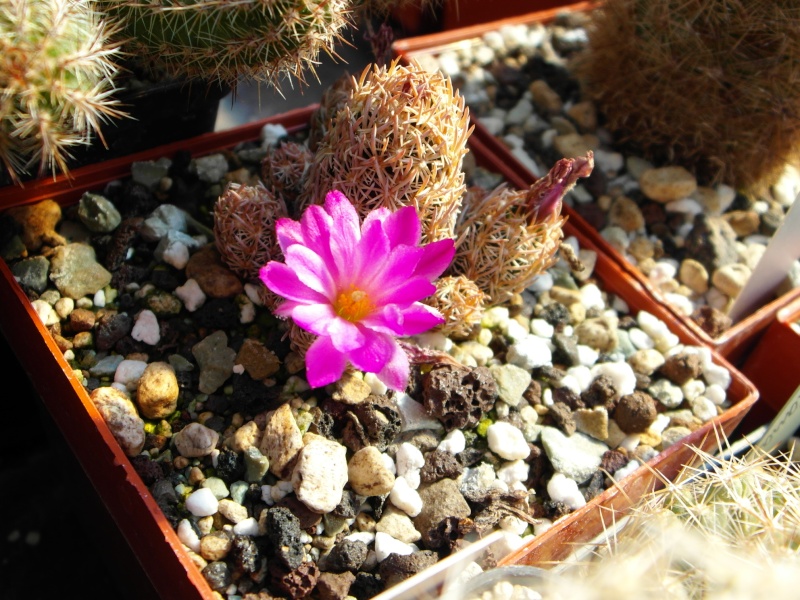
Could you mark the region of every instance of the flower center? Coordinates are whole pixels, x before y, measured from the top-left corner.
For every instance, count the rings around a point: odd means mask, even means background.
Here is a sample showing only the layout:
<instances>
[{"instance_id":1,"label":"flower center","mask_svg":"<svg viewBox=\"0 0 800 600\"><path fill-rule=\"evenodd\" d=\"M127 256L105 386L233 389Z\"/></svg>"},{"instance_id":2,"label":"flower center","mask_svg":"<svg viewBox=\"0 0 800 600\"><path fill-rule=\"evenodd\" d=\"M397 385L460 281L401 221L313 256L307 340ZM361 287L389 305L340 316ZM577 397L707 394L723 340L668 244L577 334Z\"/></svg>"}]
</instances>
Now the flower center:
<instances>
[{"instance_id":1,"label":"flower center","mask_svg":"<svg viewBox=\"0 0 800 600\"><path fill-rule=\"evenodd\" d=\"M350 289L349 291L340 293L337 298L334 304L335 312L341 317L351 322L358 322L375 310L366 293L357 289Z\"/></svg>"}]
</instances>

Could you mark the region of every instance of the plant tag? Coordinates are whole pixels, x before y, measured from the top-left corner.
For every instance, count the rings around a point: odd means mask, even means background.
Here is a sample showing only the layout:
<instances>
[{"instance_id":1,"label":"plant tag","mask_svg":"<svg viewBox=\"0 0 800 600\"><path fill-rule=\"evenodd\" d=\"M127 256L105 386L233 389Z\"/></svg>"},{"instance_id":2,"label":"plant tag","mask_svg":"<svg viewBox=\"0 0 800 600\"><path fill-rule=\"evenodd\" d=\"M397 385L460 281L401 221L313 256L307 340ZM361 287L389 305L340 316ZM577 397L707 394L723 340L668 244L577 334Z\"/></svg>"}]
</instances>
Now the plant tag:
<instances>
[{"instance_id":1,"label":"plant tag","mask_svg":"<svg viewBox=\"0 0 800 600\"><path fill-rule=\"evenodd\" d=\"M749 279L735 301L729 313L734 324L763 306L789 271L794 261L800 258L800 238L797 234L800 229L800 208L797 208L799 195L786 214L782 223L768 244L767 248L753 271Z\"/></svg>"},{"instance_id":2,"label":"plant tag","mask_svg":"<svg viewBox=\"0 0 800 600\"><path fill-rule=\"evenodd\" d=\"M772 421L764 434L761 438L755 445L759 448L770 453L783 446L800 427L800 387L798 387L780 411Z\"/></svg>"}]
</instances>

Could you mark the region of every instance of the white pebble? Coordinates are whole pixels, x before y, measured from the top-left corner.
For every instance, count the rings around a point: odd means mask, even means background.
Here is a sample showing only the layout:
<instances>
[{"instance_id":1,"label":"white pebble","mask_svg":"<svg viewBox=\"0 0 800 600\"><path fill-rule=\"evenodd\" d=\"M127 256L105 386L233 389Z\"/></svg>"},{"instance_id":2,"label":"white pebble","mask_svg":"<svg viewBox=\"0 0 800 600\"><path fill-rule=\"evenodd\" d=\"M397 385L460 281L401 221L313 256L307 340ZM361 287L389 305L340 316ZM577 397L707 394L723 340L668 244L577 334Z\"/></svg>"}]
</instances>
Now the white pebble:
<instances>
[{"instance_id":1,"label":"white pebble","mask_svg":"<svg viewBox=\"0 0 800 600\"><path fill-rule=\"evenodd\" d=\"M516 427L506 422L495 422L488 427L487 432L487 440L490 450L502 458L510 460L526 459L530 453L530 448L521 431Z\"/></svg>"},{"instance_id":2,"label":"white pebble","mask_svg":"<svg viewBox=\"0 0 800 600\"><path fill-rule=\"evenodd\" d=\"M704 208L698 201L691 198L683 198L683 199L672 201L665 204L664 207L666 212L680 213L692 216L704 212Z\"/></svg>"},{"instance_id":3,"label":"white pebble","mask_svg":"<svg viewBox=\"0 0 800 600\"><path fill-rule=\"evenodd\" d=\"M413 399L410 395L403 393L399 393L394 396L396 405L402 417L402 431L407 431L425 429L431 429L438 430L442 429L441 423L436 419L430 417L422 404Z\"/></svg>"},{"instance_id":4,"label":"white pebble","mask_svg":"<svg viewBox=\"0 0 800 600\"><path fill-rule=\"evenodd\" d=\"M599 352L589 346L581 344L577 344L577 350L578 360L581 366L591 367L596 363L599 358Z\"/></svg>"},{"instance_id":5,"label":"white pebble","mask_svg":"<svg viewBox=\"0 0 800 600\"><path fill-rule=\"evenodd\" d=\"M552 352L547 340L534 335L527 335L525 338L509 346L507 353L507 361L526 370L530 370L534 368L551 364L552 360Z\"/></svg>"},{"instance_id":6,"label":"white pebble","mask_svg":"<svg viewBox=\"0 0 800 600\"><path fill-rule=\"evenodd\" d=\"M561 473L555 473L548 482L547 487L548 494L553 501L563 503L571 509L576 510L586 505L586 501L579 489L577 482L567 477Z\"/></svg>"},{"instance_id":7,"label":"white pebble","mask_svg":"<svg viewBox=\"0 0 800 600\"><path fill-rule=\"evenodd\" d=\"M507 326L505 332L505 336L513 342L520 341L529 335L527 330L516 319L511 319L507 322Z\"/></svg>"},{"instance_id":8,"label":"white pebble","mask_svg":"<svg viewBox=\"0 0 800 600\"><path fill-rule=\"evenodd\" d=\"M634 451L640 442L640 435L638 433L625 436L619 444L619 447L625 450L630 453Z\"/></svg>"},{"instance_id":9,"label":"white pebble","mask_svg":"<svg viewBox=\"0 0 800 600\"><path fill-rule=\"evenodd\" d=\"M549 519L545 518L539 518L537 524L536 522L533 526L534 537L540 535L549 529L553 526L553 521Z\"/></svg>"},{"instance_id":10,"label":"white pebble","mask_svg":"<svg viewBox=\"0 0 800 600\"><path fill-rule=\"evenodd\" d=\"M193 312L202 306L206 300L206 296L195 279L189 278L183 285L176 288L174 292L177 297L182 301L185 307L189 312Z\"/></svg>"},{"instance_id":11,"label":"white pebble","mask_svg":"<svg viewBox=\"0 0 800 600\"><path fill-rule=\"evenodd\" d=\"M582 365L571 367L566 371L566 375L573 378L578 383L579 393L585 391L591 384L594 379L590 368Z\"/></svg>"},{"instance_id":12,"label":"white pebble","mask_svg":"<svg viewBox=\"0 0 800 600\"><path fill-rule=\"evenodd\" d=\"M383 532L376 532L375 536L374 547L377 560L381 562L391 554L397 554L402 556L409 555L419 550L417 546L413 544L408 544L400 541Z\"/></svg>"},{"instance_id":13,"label":"white pebble","mask_svg":"<svg viewBox=\"0 0 800 600\"><path fill-rule=\"evenodd\" d=\"M422 347L429 348L445 352L449 352L452 348L454 344L449 338L440 332L427 332L415 336L416 342Z\"/></svg>"},{"instance_id":14,"label":"white pebble","mask_svg":"<svg viewBox=\"0 0 800 600\"><path fill-rule=\"evenodd\" d=\"M259 534L259 530L258 521L253 517L248 517L233 526L233 532L237 535L255 536Z\"/></svg>"},{"instance_id":15,"label":"white pebble","mask_svg":"<svg viewBox=\"0 0 800 600\"><path fill-rule=\"evenodd\" d=\"M272 496L272 485L262 485L261 488L261 497L262 501L266 503L268 506L272 506L276 503Z\"/></svg>"},{"instance_id":16,"label":"white pebble","mask_svg":"<svg viewBox=\"0 0 800 600\"><path fill-rule=\"evenodd\" d=\"M689 297L678 293L666 293L664 296L667 303L680 314L688 317L693 313L695 306Z\"/></svg>"},{"instance_id":17,"label":"white pebble","mask_svg":"<svg viewBox=\"0 0 800 600\"><path fill-rule=\"evenodd\" d=\"M125 359L118 364L114 377L114 382L123 385L127 390L132 391L136 389L138 382L147 366L147 361Z\"/></svg>"},{"instance_id":18,"label":"white pebble","mask_svg":"<svg viewBox=\"0 0 800 600\"><path fill-rule=\"evenodd\" d=\"M131 336L134 340L141 341L146 344L154 346L160 341L160 329L157 317L150 309L144 309L137 314L133 328L131 332Z\"/></svg>"},{"instance_id":19,"label":"white pebble","mask_svg":"<svg viewBox=\"0 0 800 600\"><path fill-rule=\"evenodd\" d=\"M588 310L592 308L603 309L606 307L602 292L596 284L587 284L580 288L581 301Z\"/></svg>"},{"instance_id":20,"label":"white pebble","mask_svg":"<svg viewBox=\"0 0 800 600\"><path fill-rule=\"evenodd\" d=\"M375 533L368 531L358 531L349 534L343 538L349 541L360 541L369 546L374 542L375 538Z\"/></svg>"},{"instance_id":21,"label":"white pebble","mask_svg":"<svg viewBox=\"0 0 800 600\"><path fill-rule=\"evenodd\" d=\"M629 339L634 346L638 349L652 349L656 346L654 340L646 333L641 329L637 327L633 327L628 330Z\"/></svg>"},{"instance_id":22,"label":"white pebble","mask_svg":"<svg viewBox=\"0 0 800 600\"><path fill-rule=\"evenodd\" d=\"M398 448L396 452L395 459L396 471L398 476L404 476L408 471L421 469L425 464L425 460L423 455L417 447L407 442L403 442Z\"/></svg>"},{"instance_id":23,"label":"white pebble","mask_svg":"<svg viewBox=\"0 0 800 600\"><path fill-rule=\"evenodd\" d=\"M370 390L372 394L378 395L382 395L386 393L388 389L386 385L379 379L375 373L368 372L364 374L364 381L370 386Z\"/></svg>"},{"instance_id":24,"label":"white pebble","mask_svg":"<svg viewBox=\"0 0 800 600\"><path fill-rule=\"evenodd\" d=\"M211 516L217 513L219 502L210 488L201 488L191 493L186 499L185 506L192 515L200 517Z\"/></svg>"},{"instance_id":25,"label":"white pebble","mask_svg":"<svg viewBox=\"0 0 800 600\"><path fill-rule=\"evenodd\" d=\"M105 292L102 288L94 294L93 301L94 306L98 308L103 308L106 303L106 296Z\"/></svg>"},{"instance_id":26,"label":"white pebble","mask_svg":"<svg viewBox=\"0 0 800 600\"><path fill-rule=\"evenodd\" d=\"M704 422L710 421L710 420L715 418L718 414L716 406L713 402L704 396L700 396L691 401L692 413Z\"/></svg>"},{"instance_id":27,"label":"white pebble","mask_svg":"<svg viewBox=\"0 0 800 600\"><path fill-rule=\"evenodd\" d=\"M724 404L727 398L725 389L724 389L718 384L712 384L707 386L704 395L707 398L716 405L719 406Z\"/></svg>"},{"instance_id":28,"label":"white pebble","mask_svg":"<svg viewBox=\"0 0 800 600\"><path fill-rule=\"evenodd\" d=\"M411 488L406 480L403 476L398 476L390 493L389 498L390 502L396 507L403 511L410 517L416 517L421 512L423 504L420 495L415 489Z\"/></svg>"},{"instance_id":29,"label":"white pebble","mask_svg":"<svg viewBox=\"0 0 800 600\"><path fill-rule=\"evenodd\" d=\"M200 553L200 538L188 519L182 519L179 524L177 530L177 535L180 541L189 549L196 553Z\"/></svg>"},{"instance_id":30,"label":"white pebble","mask_svg":"<svg viewBox=\"0 0 800 600\"><path fill-rule=\"evenodd\" d=\"M453 454L457 454L463 451L466 446L466 440L462 431L458 429L454 429L443 438L438 445L438 450L449 452Z\"/></svg>"},{"instance_id":31,"label":"white pebble","mask_svg":"<svg viewBox=\"0 0 800 600\"><path fill-rule=\"evenodd\" d=\"M534 293L542 293L550 290L554 284L554 280L552 275L548 271L537 276L527 289Z\"/></svg>"},{"instance_id":32,"label":"white pebble","mask_svg":"<svg viewBox=\"0 0 800 600\"><path fill-rule=\"evenodd\" d=\"M500 529L518 535L522 535L528 527L528 523L520 518L510 515L501 518L498 524Z\"/></svg>"},{"instance_id":33,"label":"white pebble","mask_svg":"<svg viewBox=\"0 0 800 600\"><path fill-rule=\"evenodd\" d=\"M581 391L582 391L580 383L577 378L570 374L566 374L559 382L558 387L562 388L566 388L570 390L577 395L580 395Z\"/></svg>"},{"instance_id":34,"label":"white pebble","mask_svg":"<svg viewBox=\"0 0 800 600\"><path fill-rule=\"evenodd\" d=\"M701 396L705 391L706 386L702 381L695 379L691 379L684 383L681 387L684 397L690 402Z\"/></svg>"},{"instance_id":35,"label":"white pebble","mask_svg":"<svg viewBox=\"0 0 800 600\"><path fill-rule=\"evenodd\" d=\"M724 367L713 363L706 366L703 372L703 376L707 384L712 385L717 385L726 391L730 385L732 378L730 371Z\"/></svg>"},{"instance_id":36,"label":"white pebble","mask_svg":"<svg viewBox=\"0 0 800 600\"><path fill-rule=\"evenodd\" d=\"M669 416L668 416L663 413L659 413L653 423L648 427L647 431L655 434L659 434L665 430L669 425L671 420Z\"/></svg>"},{"instance_id":37,"label":"white pebble","mask_svg":"<svg viewBox=\"0 0 800 600\"><path fill-rule=\"evenodd\" d=\"M631 461L616 471L613 476L614 480L618 482L632 473L638 469L642 465L636 460L631 460Z\"/></svg>"},{"instance_id":38,"label":"white pebble","mask_svg":"<svg viewBox=\"0 0 800 600\"><path fill-rule=\"evenodd\" d=\"M483 313L481 323L482 327L489 329L498 329L505 330L510 317L509 316L509 312L507 307L496 306L488 309Z\"/></svg>"},{"instance_id":39,"label":"white pebble","mask_svg":"<svg viewBox=\"0 0 800 600\"><path fill-rule=\"evenodd\" d=\"M517 483L526 481L529 474L529 465L522 460L515 460L506 463L497 470L497 478L504 482L509 486L513 486Z\"/></svg>"},{"instance_id":40,"label":"white pebble","mask_svg":"<svg viewBox=\"0 0 800 600\"><path fill-rule=\"evenodd\" d=\"M46 326L51 326L59 323L60 319L57 313L54 309L52 305L45 301L40 299L36 299L31 302L31 305L41 322Z\"/></svg>"},{"instance_id":41,"label":"white pebble","mask_svg":"<svg viewBox=\"0 0 800 600\"><path fill-rule=\"evenodd\" d=\"M609 362L596 364L591 370L592 375L595 378L601 375L605 375L611 378L613 387L617 391L616 398L626 395L631 394L635 391L636 385L636 376L631 366L626 362Z\"/></svg>"},{"instance_id":42,"label":"white pebble","mask_svg":"<svg viewBox=\"0 0 800 600\"><path fill-rule=\"evenodd\" d=\"M539 318L531 319L530 326L531 333L540 337L551 339L554 334L554 327L550 323L543 319Z\"/></svg>"}]
</instances>

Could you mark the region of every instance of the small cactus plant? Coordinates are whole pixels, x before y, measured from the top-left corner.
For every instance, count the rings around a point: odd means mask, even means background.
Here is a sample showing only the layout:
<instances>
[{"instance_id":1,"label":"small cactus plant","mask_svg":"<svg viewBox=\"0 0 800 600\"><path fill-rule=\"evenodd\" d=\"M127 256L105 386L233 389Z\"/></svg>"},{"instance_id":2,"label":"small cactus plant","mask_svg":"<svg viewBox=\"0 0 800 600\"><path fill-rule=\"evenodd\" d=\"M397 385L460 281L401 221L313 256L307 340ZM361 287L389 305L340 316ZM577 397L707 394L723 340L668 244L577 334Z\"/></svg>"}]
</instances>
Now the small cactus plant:
<instances>
[{"instance_id":1,"label":"small cactus plant","mask_svg":"<svg viewBox=\"0 0 800 600\"><path fill-rule=\"evenodd\" d=\"M394 60L387 68L374 64L367 67L352 87L341 109L336 113L318 146L301 199L303 206L322 202L327 190L338 189L350 198L362 218L381 205L393 211L408 205L415 206L423 225L422 244L452 237L465 186L462 164L467 151L467 140L472 130L463 98L454 91L450 79L440 73L429 73L413 62L407 67Z\"/></svg>"},{"instance_id":2,"label":"small cactus plant","mask_svg":"<svg viewBox=\"0 0 800 600\"><path fill-rule=\"evenodd\" d=\"M279 218L288 216L285 202L261 184L253 186L229 183L222 195L217 199L214 209L214 228L215 243L223 261L231 270L248 279L258 278L258 270L265 264L282 256L275 234L275 224Z\"/></svg>"},{"instance_id":3,"label":"small cactus plant","mask_svg":"<svg viewBox=\"0 0 800 600\"><path fill-rule=\"evenodd\" d=\"M279 146L268 153L262 161L261 166L261 173L262 179L266 186L282 197L288 208L293 206L295 201L302 189L306 173L313 158L313 154L306 145L291 141L284 141Z\"/></svg>"},{"instance_id":4,"label":"small cactus plant","mask_svg":"<svg viewBox=\"0 0 800 600\"><path fill-rule=\"evenodd\" d=\"M37 164L40 176L48 171L55 175L59 172L69 173L70 149L90 143L94 134L102 138L101 125L108 120L126 116L112 95L115 90L113 79L117 69L114 61L119 54L119 44L109 41L116 30L100 18L94 2L81 2L74 0L4 0L0 5L0 149L0 161L14 183Z\"/></svg>"},{"instance_id":5,"label":"small cactus plant","mask_svg":"<svg viewBox=\"0 0 800 600\"><path fill-rule=\"evenodd\" d=\"M596 102L618 140L651 160L681 164L709 183L723 182L745 191L763 192L780 177L787 161L800 161L800 2L790 0L779 2L724 0L695 1L661 0L607 0L592 11L586 48L571 63L571 69L581 82L585 94Z\"/></svg>"},{"instance_id":6,"label":"small cactus plant","mask_svg":"<svg viewBox=\"0 0 800 600\"><path fill-rule=\"evenodd\" d=\"M491 306L503 304L530 285L535 277L554 264L563 236L562 227L566 219L561 214L561 199L580 177L587 177L593 169L593 156L590 152L585 158L562 159L543 177L526 190L513 190L503 185L483 195L472 193L466 195L462 214L456 226L456 255L450 270L450 274L463 275L472 280L488 297L485 304Z\"/></svg>"},{"instance_id":7,"label":"small cactus plant","mask_svg":"<svg viewBox=\"0 0 800 600\"><path fill-rule=\"evenodd\" d=\"M279 89L282 77L293 77L302 83L308 70L313 73L320 50L333 54L334 43L340 39L342 29L349 24L349 0L241 0L235 1L207 0L104 0L100 3L104 10L122 24L126 51L144 61L149 61L154 72L164 71L168 76L219 82L233 87L240 77L271 84Z\"/></svg>"}]
</instances>

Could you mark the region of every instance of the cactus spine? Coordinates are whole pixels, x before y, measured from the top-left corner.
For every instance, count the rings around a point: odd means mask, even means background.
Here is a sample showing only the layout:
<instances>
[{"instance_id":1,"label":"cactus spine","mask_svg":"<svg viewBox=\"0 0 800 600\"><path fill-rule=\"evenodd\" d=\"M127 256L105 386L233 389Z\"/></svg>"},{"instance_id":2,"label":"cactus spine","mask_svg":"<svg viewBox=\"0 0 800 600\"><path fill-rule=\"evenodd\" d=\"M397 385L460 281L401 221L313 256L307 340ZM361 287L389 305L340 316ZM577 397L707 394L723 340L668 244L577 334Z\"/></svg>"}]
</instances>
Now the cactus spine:
<instances>
[{"instance_id":1,"label":"cactus spine","mask_svg":"<svg viewBox=\"0 0 800 600\"><path fill-rule=\"evenodd\" d=\"M340 39L340 32L349 22L349 0L103 0L102 5L105 10L123 23L126 51L146 61L152 61L151 68L157 72L162 68L169 76L214 80L233 86L240 77L271 84L278 88L283 77L293 77L303 83L306 71L313 72L320 50L333 54L333 44Z\"/></svg>"},{"instance_id":2,"label":"cactus spine","mask_svg":"<svg viewBox=\"0 0 800 600\"><path fill-rule=\"evenodd\" d=\"M101 125L108 120L125 116L112 95L114 91L113 76L116 71L114 60L119 52L118 44L108 41L116 30L100 19L94 3L71 0L5 0L0 5L0 161L15 182L34 165L39 165L39 175L49 171L54 175L59 171L67 173L71 147L89 144L94 133L102 140Z\"/></svg>"}]
</instances>

